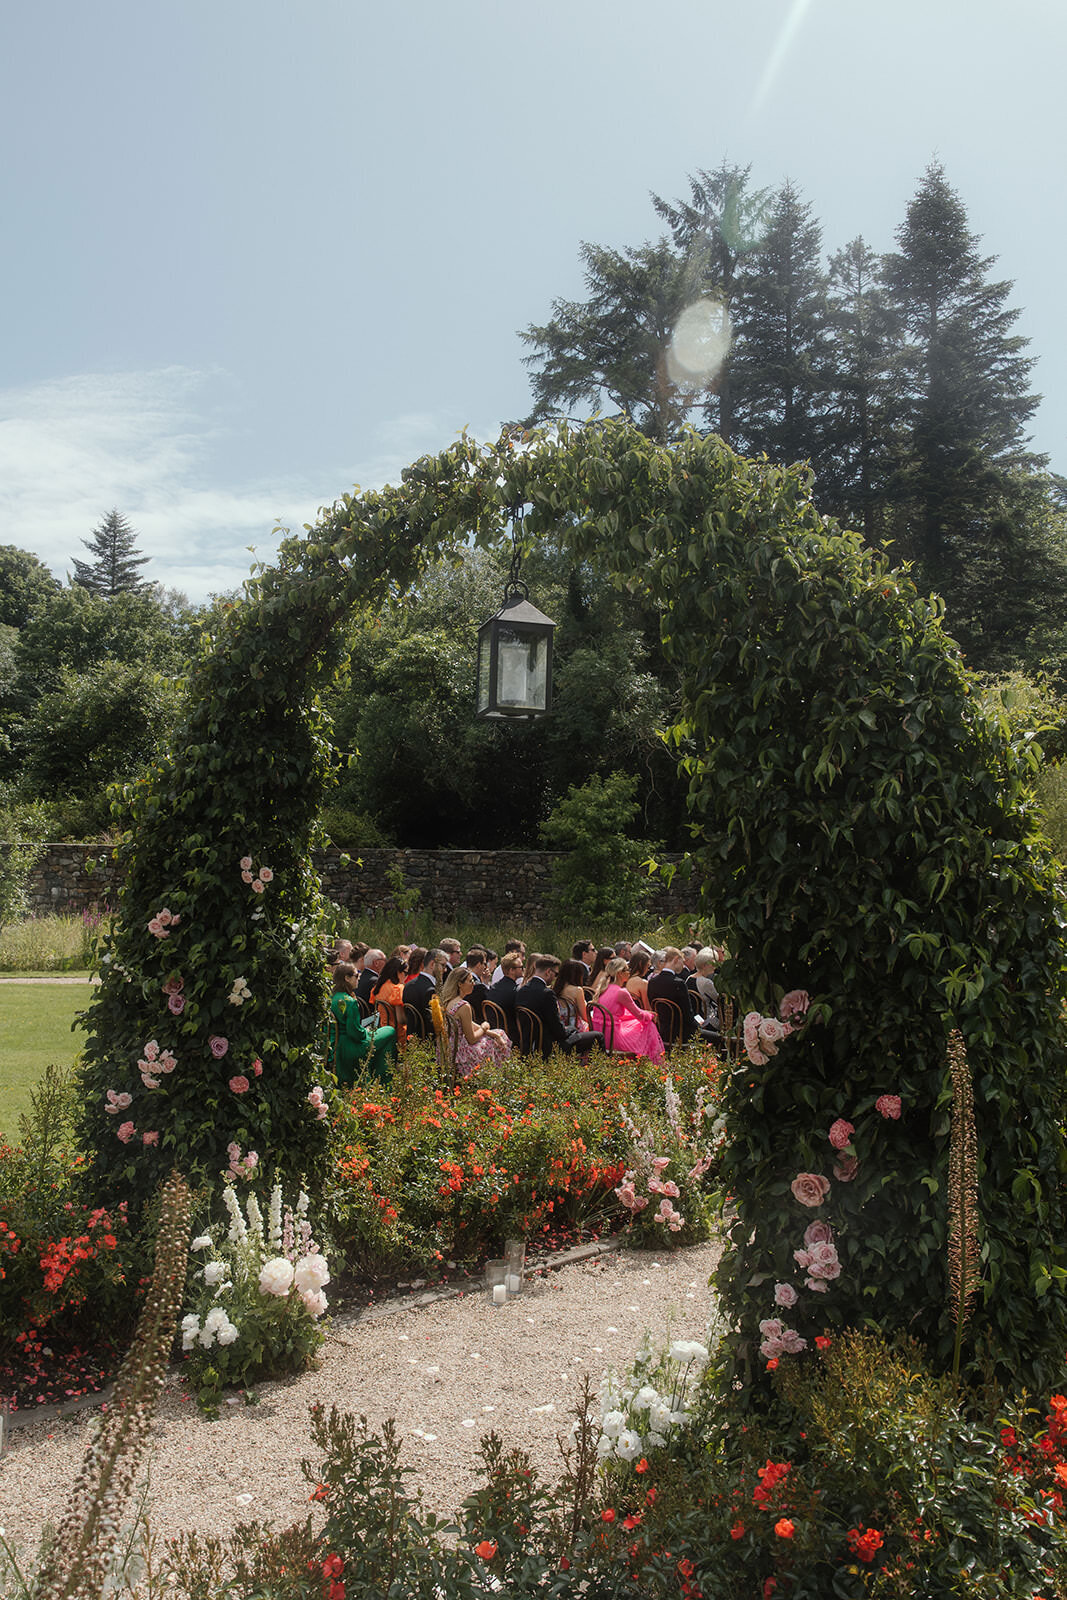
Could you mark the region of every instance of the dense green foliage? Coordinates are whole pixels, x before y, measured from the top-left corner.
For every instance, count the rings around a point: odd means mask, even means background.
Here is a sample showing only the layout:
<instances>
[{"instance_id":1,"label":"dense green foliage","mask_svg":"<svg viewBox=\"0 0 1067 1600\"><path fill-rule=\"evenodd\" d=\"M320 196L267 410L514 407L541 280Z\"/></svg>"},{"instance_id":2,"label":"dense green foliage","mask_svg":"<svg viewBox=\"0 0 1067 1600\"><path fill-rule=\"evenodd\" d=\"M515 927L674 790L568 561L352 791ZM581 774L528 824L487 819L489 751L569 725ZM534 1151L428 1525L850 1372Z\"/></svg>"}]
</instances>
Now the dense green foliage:
<instances>
[{"instance_id":1,"label":"dense green foliage","mask_svg":"<svg viewBox=\"0 0 1067 1600\"><path fill-rule=\"evenodd\" d=\"M558 914L561 918L628 927L634 924L648 898L649 878L643 868L655 847L630 835L637 813L636 780L619 771L604 779L594 777L581 786L572 786L542 825L541 836L548 847L563 852L553 869Z\"/></svg>"},{"instance_id":2,"label":"dense green foliage","mask_svg":"<svg viewBox=\"0 0 1067 1600\"><path fill-rule=\"evenodd\" d=\"M945 1031L960 1028L974 1067L982 1180L983 1277L969 1356L1005 1364L1014 1379L1039 1383L1065 1338L1061 1009L1064 991L1061 902L1030 820L1029 770L982 708L931 603L852 537L821 523L803 474L744 462L710 439L662 449L630 427L609 425L484 448L467 440L408 469L403 487L343 500L224 617L212 650L197 665L190 711L173 755L136 794L121 923L89 1022L91 1040L83 1070L84 1126L101 1187L147 1193L162 1157L217 1172L230 1139L318 1175L327 1161L323 1129L307 1106L323 999L318 894L308 855L329 761L312 695L329 662L328 640L351 595L414 582L429 555L472 534L480 544L500 542L509 506L525 501L528 538L563 528L580 559L596 550L660 607L663 648L680 674L683 711L672 736L687 753L696 872L735 953L726 986L766 1010L786 987L811 990L814 1021L763 1069L742 1068L729 1095L731 1180L739 1216L719 1287L739 1327L737 1357L754 1357L758 1329L811 1216L789 1190L798 1173L831 1169L827 1129L840 1118L856 1122L860 1170L828 1203L844 1270L828 1294L803 1303L799 1321L808 1333L865 1319L919 1327L939 1362L951 1342L945 1311ZM160 1148L121 1143L105 1107L107 1089L133 1093L132 1127L161 1132ZM136 1065L150 1039L175 1052L179 1065L158 1088L139 1089ZM258 900L240 877L243 855L275 870ZM904 1120L891 1124L870 1109L883 1093L901 1095ZM233 1093L226 1080L258 1058L264 1068L248 1093ZM179 974L186 1007L172 1017L163 985ZM226 995L241 974L254 997L236 1013ZM233 1053L217 1062L208 1040L222 1033ZM149 929L165 907L181 925Z\"/></svg>"}]
</instances>

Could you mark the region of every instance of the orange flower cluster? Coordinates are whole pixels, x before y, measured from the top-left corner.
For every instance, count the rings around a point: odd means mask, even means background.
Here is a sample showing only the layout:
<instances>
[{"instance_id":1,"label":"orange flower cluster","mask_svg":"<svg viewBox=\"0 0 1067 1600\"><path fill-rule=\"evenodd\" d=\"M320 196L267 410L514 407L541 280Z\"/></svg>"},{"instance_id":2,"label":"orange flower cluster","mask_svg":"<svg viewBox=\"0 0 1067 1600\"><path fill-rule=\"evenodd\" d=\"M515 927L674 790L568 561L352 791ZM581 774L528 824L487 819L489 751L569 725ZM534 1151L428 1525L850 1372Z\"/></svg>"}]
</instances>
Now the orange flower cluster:
<instances>
[{"instance_id":1,"label":"orange flower cluster","mask_svg":"<svg viewBox=\"0 0 1067 1600\"><path fill-rule=\"evenodd\" d=\"M44 1275L43 1286L46 1292L54 1294L62 1287L68 1277L79 1269L81 1263L92 1259L102 1251L114 1251L117 1247L117 1240L112 1230L112 1222L108 1212L103 1207L90 1212L87 1232L77 1237L65 1237L41 1246L40 1265ZM85 1298L84 1294L72 1296L75 1303Z\"/></svg>"},{"instance_id":2,"label":"orange flower cluster","mask_svg":"<svg viewBox=\"0 0 1067 1600\"><path fill-rule=\"evenodd\" d=\"M21 1241L14 1231L0 1218L0 1258L4 1254L14 1255L18 1253ZM5 1277L5 1271L1 1262L0 1265L0 1281Z\"/></svg>"}]
</instances>

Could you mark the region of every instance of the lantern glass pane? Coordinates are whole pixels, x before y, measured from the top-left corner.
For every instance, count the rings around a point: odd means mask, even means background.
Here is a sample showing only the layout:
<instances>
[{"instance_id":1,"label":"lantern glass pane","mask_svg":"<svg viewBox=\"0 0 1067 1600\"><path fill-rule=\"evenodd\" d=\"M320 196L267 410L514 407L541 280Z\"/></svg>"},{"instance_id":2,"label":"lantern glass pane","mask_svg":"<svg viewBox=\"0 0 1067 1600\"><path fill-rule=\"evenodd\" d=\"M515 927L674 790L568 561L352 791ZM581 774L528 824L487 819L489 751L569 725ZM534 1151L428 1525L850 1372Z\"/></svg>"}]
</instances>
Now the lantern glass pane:
<instances>
[{"instance_id":1,"label":"lantern glass pane","mask_svg":"<svg viewBox=\"0 0 1067 1600\"><path fill-rule=\"evenodd\" d=\"M477 674L477 695L476 708L479 713L483 713L489 708L491 680L490 670L491 662L491 631L488 627L479 631Z\"/></svg>"},{"instance_id":2,"label":"lantern glass pane","mask_svg":"<svg viewBox=\"0 0 1067 1600\"><path fill-rule=\"evenodd\" d=\"M548 644L543 635L534 634L526 630L501 626L498 631L497 676L497 704L503 711L517 713L545 710L547 701Z\"/></svg>"}]
</instances>

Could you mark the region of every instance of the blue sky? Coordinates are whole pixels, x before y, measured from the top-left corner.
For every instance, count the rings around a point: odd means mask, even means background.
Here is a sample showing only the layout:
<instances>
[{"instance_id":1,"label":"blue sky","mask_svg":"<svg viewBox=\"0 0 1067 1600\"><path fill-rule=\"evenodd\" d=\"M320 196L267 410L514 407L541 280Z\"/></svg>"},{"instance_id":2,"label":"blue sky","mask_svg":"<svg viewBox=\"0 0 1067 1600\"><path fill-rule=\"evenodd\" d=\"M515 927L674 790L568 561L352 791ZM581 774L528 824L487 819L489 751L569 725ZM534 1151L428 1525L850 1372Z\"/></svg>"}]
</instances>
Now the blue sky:
<instances>
[{"instance_id":1,"label":"blue sky","mask_svg":"<svg viewBox=\"0 0 1067 1600\"><path fill-rule=\"evenodd\" d=\"M269 558L276 519L298 527L344 490L391 481L415 455L443 448L465 424L483 438L530 407L518 329L548 317L554 296L581 297L580 241L633 246L661 231L647 197L683 195L688 173L727 160L750 165L757 186L793 179L836 249L861 232L874 249L886 249L930 158L940 158L1000 276L1011 279L1043 395L1034 443L1067 472L1067 323L1063 311L1066 8L1057 0L595 0L547 0L523 9L497 0L397 0L387 9L351 0L178 0L166 6L115 0L0 0L0 101L4 108L0 251L0 541L35 551L62 576L103 514L116 504L134 525L152 577L197 599L240 582L256 552Z\"/></svg>"}]
</instances>

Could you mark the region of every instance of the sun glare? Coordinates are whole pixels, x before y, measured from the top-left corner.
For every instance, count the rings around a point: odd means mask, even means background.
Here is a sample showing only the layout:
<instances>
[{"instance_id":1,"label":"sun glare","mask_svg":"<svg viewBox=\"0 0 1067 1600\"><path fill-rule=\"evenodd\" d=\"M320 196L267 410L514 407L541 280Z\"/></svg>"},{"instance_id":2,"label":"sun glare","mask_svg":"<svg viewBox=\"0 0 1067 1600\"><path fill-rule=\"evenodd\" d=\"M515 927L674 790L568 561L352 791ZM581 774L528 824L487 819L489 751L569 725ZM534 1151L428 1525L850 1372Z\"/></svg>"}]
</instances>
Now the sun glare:
<instances>
[{"instance_id":1,"label":"sun glare","mask_svg":"<svg viewBox=\"0 0 1067 1600\"><path fill-rule=\"evenodd\" d=\"M667 352L667 368L672 382L683 388L700 388L713 380L728 353L731 336L731 323L728 311L718 300L703 298L685 308L678 319Z\"/></svg>"}]
</instances>

